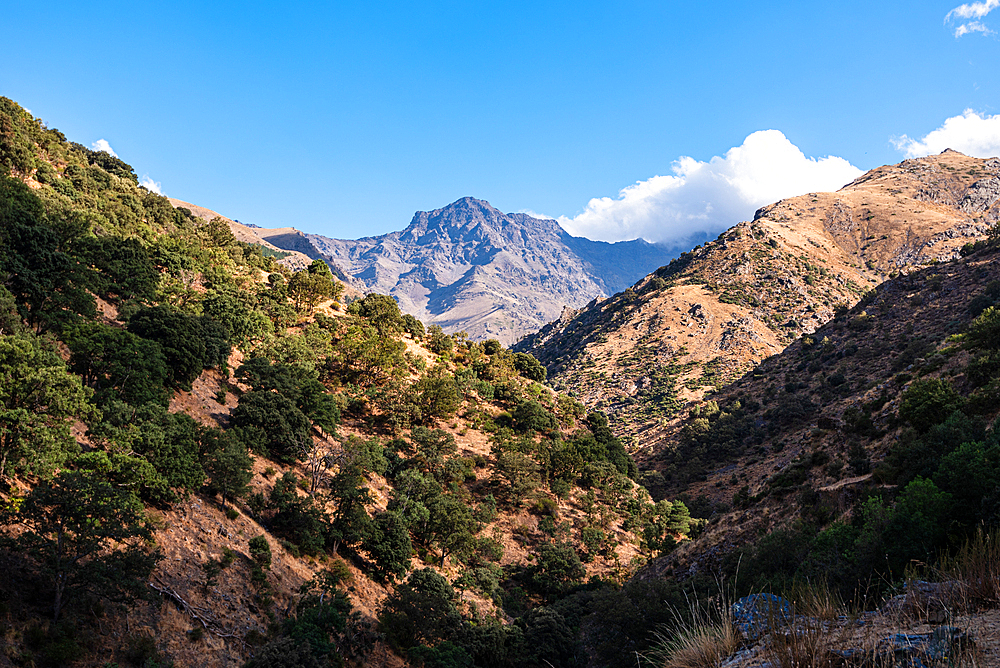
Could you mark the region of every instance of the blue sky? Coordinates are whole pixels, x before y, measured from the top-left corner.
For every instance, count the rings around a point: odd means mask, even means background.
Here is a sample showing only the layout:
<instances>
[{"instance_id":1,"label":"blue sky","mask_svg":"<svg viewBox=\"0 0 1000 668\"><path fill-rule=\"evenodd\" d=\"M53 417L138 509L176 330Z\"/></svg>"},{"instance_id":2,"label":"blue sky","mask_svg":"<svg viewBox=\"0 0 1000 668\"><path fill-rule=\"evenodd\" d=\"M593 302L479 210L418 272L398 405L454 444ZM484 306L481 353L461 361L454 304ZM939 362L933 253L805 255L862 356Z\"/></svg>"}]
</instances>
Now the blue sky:
<instances>
[{"instance_id":1,"label":"blue sky","mask_svg":"<svg viewBox=\"0 0 1000 668\"><path fill-rule=\"evenodd\" d=\"M610 240L632 236L670 241L701 228L718 231L770 199L839 186L860 171L936 148L932 134L970 152L1000 153L1000 11L995 0L962 5L956 2L716 3L644 2L433 2L4 3L2 18L6 57L0 60L0 94L10 97L74 140L89 145L101 140L168 194L265 227L288 225L334 237L353 238L403 228L416 210L435 209L470 194L507 211L530 211L557 217L572 232Z\"/></svg>"}]
</instances>

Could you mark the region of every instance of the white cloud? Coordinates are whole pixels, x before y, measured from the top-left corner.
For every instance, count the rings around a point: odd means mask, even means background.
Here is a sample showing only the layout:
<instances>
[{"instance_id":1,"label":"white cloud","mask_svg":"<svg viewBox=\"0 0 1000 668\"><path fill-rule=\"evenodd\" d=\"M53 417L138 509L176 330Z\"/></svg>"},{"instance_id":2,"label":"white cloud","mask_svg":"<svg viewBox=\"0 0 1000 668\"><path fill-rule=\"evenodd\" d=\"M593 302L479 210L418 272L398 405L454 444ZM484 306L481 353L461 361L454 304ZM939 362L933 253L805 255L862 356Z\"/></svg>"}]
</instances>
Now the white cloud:
<instances>
[{"instance_id":1,"label":"white cloud","mask_svg":"<svg viewBox=\"0 0 1000 668\"><path fill-rule=\"evenodd\" d=\"M906 135L892 139L893 144L909 158L918 157L939 153L945 149L950 148L974 157L986 158L1000 155L1000 115L986 116L979 114L968 108L962 115L946 119L942 126L934 130L921 139L912 139Z\"/></svg>"},{"instance_id":2,"label":"white cloud","mask_svg":"<svg viewBox=\"0 0 1000 668\"><path fill-rule=\"evenodd\" d=\"M92 143L92 148L97 151L106 152L114 157L118 157L118 156L111 147L108 141L104 139L100 139Z\"/></svg>"},{"instance_id":3,"label":"white cloud","mask_svg":"<svg viewBox=\"0 0 1000 668\"><path fill-rule=\"evenodd\" d=\"M960 37L966 34L977 32L987 35L993 34L995 33L979 21L975 21L960 25L955 30L954 34L956 38Z\"/></svg>"},{"instance_id":4,"label":"white cloud","mask_svg":"<svg viewBox=\"0 0 1000 668\"><path fill-rule=\"evenodd\" d=\"M160 182L156 182L151 179L148 175L143 175L140 181L140 185L150 191L160 195L163 195L162 187Z\"/></svg>"},{"instance_id":5,"label":"white cloud","mask_svg":"<svg viewBox=\"0 0 1000 668\"><path fill-rule=\"evenodd\" d=\"M964 23L959 23L954 32L954 36L958 38L964 35L977 32L987 35L995 33L977 19L981 19L1000 6L1000 0L985 0L983 1L963 4L951 10L945 17L946 23L956 19L975 19Z\"/></svg>"},{"instance_id":6,"label":"white cloud","mask_svg":"<svg viewBox=\"0 0 1000 668\"><path fill-rule=\"evenodd\" d=\"M546 214L539 213L533 210L529 209L519 209L517 213L523 214L531 217L537 219L543 220L554 219L554 217Z\"/></svg>"},{"instance_id":7,"label":"white cloud","mask_svg":"<svg viewBox=\"0 0 1000 668\"><path fill-rule=\"evenodd\" d=\"M982 18L998 7L1000 7L1000 0L984 0L986 1L969 3L961 5L951 10L946 17L946 20L950 20L954 16L965 19L972 18Z\"/></svg>"},{"instance_id":8,"label":"white cloud","mask_svg":"<svg viewBox=\"0 0 1000 668\"><path fill-rule=\"evenodd\" d=\"M582 213L572 218L560 217L559 222L572 234L597 240L616 241L641 237L654 242L679 242L704 233L715 234L741 221L750 219L757 208L780 199L809 192L836 190L861 175L862 171L840 157L808 158L778 130L758 131L747 137L741 146L731 148L723 157L713 157L708 163L684 156L673 163L673 176L656 176L623 189L615 199L608 197L591 199Z\"/></svg>"}]
</instances>

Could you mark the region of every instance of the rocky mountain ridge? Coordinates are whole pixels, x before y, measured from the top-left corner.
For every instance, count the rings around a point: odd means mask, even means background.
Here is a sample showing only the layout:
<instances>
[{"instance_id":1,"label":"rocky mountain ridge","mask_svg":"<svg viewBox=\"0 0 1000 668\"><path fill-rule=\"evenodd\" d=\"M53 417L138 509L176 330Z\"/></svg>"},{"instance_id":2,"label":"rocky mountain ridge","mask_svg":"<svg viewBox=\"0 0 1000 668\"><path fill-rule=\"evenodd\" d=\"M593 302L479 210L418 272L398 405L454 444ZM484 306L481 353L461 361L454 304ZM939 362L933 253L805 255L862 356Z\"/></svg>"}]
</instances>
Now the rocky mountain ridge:
<instances>
[{"instance_id":1,"label":"rocky mountain ridge","mask_svg":"<svg viewBox=\"0 0 1000 668\"><path fill-rule=\"evenodd\" d=\"M595 297L616 293L677 254L678 250L637 240L610 244L571 236L552 219L539 219L520 213L504 214L480 199L465 197L448 206L430 212L417 212L405 230L354 240L339 240L286 228L273 230L253 229L257 236L285 250L299 251L332 264L347 283L362 291L393 295L403 310L430 324L437 324L447 332L465 331L474 339L496 338L507 345L557 317L564 306L579 308Z\"/></svg>"},{"instance_id":2,"label":"rocky mountain ridge","mask_svg":"<svg viewBox=\"0 0 1000 668\"><path fill-rule=\"evenodd\" d=\"M585 404L612 412L618 434L631 438L634 449L658 441L664 426L688 402L741 376L757 363L829 321L839 311L855 305L870 289L896 275L957 257L962 246L983 238L1000 216L1000 161L976 159L948 150L942 154L874 169L835 193L810 193L761 208L752 221L740 223L705 245L687 253L612 298L595 300L582 310L565 312L560 319L518 343L514 349L534 354L546 366L556 386L576 393Z\"/></svg>"}]
</instances>

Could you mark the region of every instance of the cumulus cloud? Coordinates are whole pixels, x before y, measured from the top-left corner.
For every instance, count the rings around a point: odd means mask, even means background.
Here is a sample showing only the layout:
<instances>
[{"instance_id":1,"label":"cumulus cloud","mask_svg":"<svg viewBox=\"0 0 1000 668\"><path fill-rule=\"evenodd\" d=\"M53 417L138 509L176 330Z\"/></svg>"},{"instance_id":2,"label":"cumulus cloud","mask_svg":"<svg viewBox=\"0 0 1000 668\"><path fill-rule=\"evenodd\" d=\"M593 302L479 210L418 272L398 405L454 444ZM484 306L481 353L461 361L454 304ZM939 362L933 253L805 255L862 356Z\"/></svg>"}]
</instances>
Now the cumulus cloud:
<instances>
[{"instance_id":1,"label":"cumulus cloud","mask_svg":"<svg viewBox=\"0 0 1000 668\"><path fill-rule=\"evenodd\" d=\"M111 147L108 141L104 139L100 139L92 143L92 148L96 151L106 152L107 153L114 157L118 157L118 156Z\"/></svg>"},{"instance_id":2,"label":"cumulus cloud","mask_svg":"<svg viewBox=\"0 0 1000 668\"><path fill-rule=\"evenodd\" d=\"M1000 115L981 115L968 108L962 115L946 119L942 126L932 131L921 139L913 139L905 135L892 140L893 144L909 158L919 157L939 153L945 149L950 148L974 157L986 158L1000 155Z\"/></svg>"},{"instance_id":3,"label":"cumulus cloud","mask_svg":"<svg viewBox=\"0 0 1000 668\"><path fill-rule=\"evenodd\" d=\"M148 175L143 175L140 181L140 185L150 191L160 195L164 194L162 190L161 183L153 181Z\"/></svg>"},{"instance_id":4,"label":"cumulus cloud","mask_svg":"<svg viewBox=\"0 0 1000 668\"><path fill-rule=\"evenodd\" d=\"M965 18L965 23L959 23L954 32L954 36L958 38L964 35L977 32L988 35L994 32L979 20L1000 6L1000 0L986 0L982 1L963 4L951 10L945 17L946 23Z\"/></svg>"},{"instance_id":5,"label":"cumulus cloud","mask_svg":"<svg viewBox=\"0 0 1000 668\"><path fill-rule=\"evenodd\" d=\"M689 157L679 158L672 166L673 175L657 176L624 188L616 198L607 197L591 199L583 212L573 218L559 217L560 224L572 234L597 240L616 241L641 237L651 242L678 243L706 233L714 235L742 220L750 219L757 208L783 198L814 191L833 191L852 181L863 173L843 158L831 156L818 159L807 157L778 130L753 132L740 146L729 149L723 157L717 156L706 162Z\"/></svg>"}]
</instances>

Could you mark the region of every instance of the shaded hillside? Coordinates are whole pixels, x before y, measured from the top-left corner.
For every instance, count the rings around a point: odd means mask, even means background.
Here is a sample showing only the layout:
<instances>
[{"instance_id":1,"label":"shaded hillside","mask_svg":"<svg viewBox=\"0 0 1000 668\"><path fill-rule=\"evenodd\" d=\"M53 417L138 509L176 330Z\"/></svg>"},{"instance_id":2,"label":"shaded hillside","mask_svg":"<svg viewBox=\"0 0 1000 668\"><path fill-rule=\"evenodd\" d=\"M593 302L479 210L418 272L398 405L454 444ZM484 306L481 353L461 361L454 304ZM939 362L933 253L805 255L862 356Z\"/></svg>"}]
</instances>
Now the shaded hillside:
<instances>
[{"instance_id":1,"label":"shaded hillside","mask_svg":"<svg viewBox=\"0 0 1000 668\"><path fill-rule=\"evenodd\" d=\"M464 198L446 207L430 212L418 212L405 230L357 240L336 240L289 229L254 231L278 247L308 252L307 243L315 249L314 257L321 257L343 272L345 280L363 292L372 291L396 297L402 309L429 324L437 324L449 332L465 331L474 339L495 338L508 344L556 317L564 306L577 307L600 295L613 294L677 254L669 249L639 240L612 244L571 237L553 220L533 218L524 214L504 214L480 199Z\"/></svg>"},{"instance_id":2,"label":"shaded hillside","mask_svg":"<svg viewBox=\"0 0 1000 668\"><path fill-rule=\"evenodd\" d=\"M995 238L966 251L967 257L921 269L882 284L850 310L761 363L752 372L713 395L646 451L643 465L650 468L645 480L657 493L684 494L697 515L713 517L705 534L657 565L655 571L733 571L738 563L745 586L754 590L786 588L793 579L824 579L844 600L878 596L901 581L905 569L935 562L939 551L955 551L980 528L993 531L1000 523L1000 441L995 427L1000 403L1000 264L996 263L1000 246ZM983 568L1000 569L995 551ZM917 570L916 577L945 577L942 573ZM996 601L972 603L989 607Z\"/></svg>"},{"instance_id":3,"label":"shaded hillside","mask_svg":"<svg viewBox=\"0 0 1000 668\"><path fill-rule=\"evenodd\" d=\"M943 154L875 169L835 193L811 193L761 208L753 221L738 224L713 241L683 255L615 297L595 301L579 311L565 311L560 319L518 343L513 349L532 353L547 367L555 386L575 393L586 405L604 408L612 415L616 430L639 448L656 441L660 429L685 403L738 378L753 365L830 320L838 310L854 305L872 288L892 276L926 264L954 258L964 244L981 238L1000 215L1000 161L975 159L948 150Z\"/></svg>"}]
</instances>

